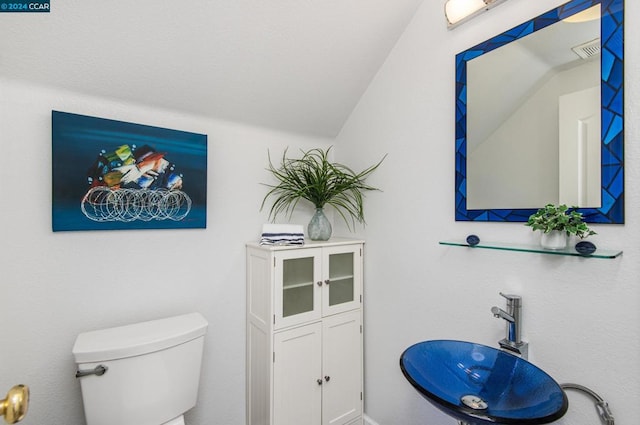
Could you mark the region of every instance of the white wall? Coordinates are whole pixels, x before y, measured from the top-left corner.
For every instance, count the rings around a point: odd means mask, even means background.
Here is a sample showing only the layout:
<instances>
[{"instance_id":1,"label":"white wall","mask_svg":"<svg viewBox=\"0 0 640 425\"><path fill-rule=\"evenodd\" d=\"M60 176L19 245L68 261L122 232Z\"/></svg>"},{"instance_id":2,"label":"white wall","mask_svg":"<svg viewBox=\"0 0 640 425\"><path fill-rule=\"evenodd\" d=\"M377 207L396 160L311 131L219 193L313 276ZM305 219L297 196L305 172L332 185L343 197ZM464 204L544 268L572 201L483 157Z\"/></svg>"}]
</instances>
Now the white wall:
<instances>
[{"instance_id":1,"label":"white wall","mask_svg":"<svg viewBox=\"0 0 640 425\"><path fill-rule=\"evenodd\" d=\"M31 408L23 424L58 425L84 425L79 384L74 377L75 369L71 348L79 332L196 311L201 312L210 323L206 341L199 405L188 415L190 425L235 425L244 423L245 411L245 281L244 242L258 238L262 223L267 221L267 212L258 212L266 188L259 183L271 181L266 170L268 148L276 161L288 145L293 153L300 148L327 147L331 140L282 133L55 90L0 79L0 143L3 159L0 169L0 224L2 239L0 311L0 391L2 395L15 383L29 384L32 392ZM208 206L207 229L191 230L84 232L51 232L51 109L208 134ZM302 209L299 222L307 223L313 211Z\"/></svg>"},{"instance_id":2,"label":"white wall","mask_svg":"<svg viewBox=\"0 0 640 425\"><path fill-rule=\"evenodd\" d=\"M523 295L524 338L530 342L530 359L561 382L575 382L592 388L608 401L619 424L637 424L637 401L640 397L640 285L639 237L640 233L640 147L637 142L640 137L640 47L640 3L626 1L626 225L594 225L599 234L592 239L598 246L625 250L622 257L612 260L573 258L439 246L438 240L460 238L474 232L487 241L535 242L534 234L520 223L467 223L454 221L454 54L560 4L563 0L510 1L451 31L446 31L441 1L425 1L339 135L340 161L366 166L362 152L389 153L386 162L369 180L385 192L367 200L367 226L362 232L367 241L365 261L365 411L379 425L455 424L422 399L401 374L397 360L404 349L417 341L441 338L470 340L494 346L504 335L504 323L489 312L493 305L504 306L499 290ZM600 424L590 400L571 391L569 412L558 424L585 425Z\"/></svg>"}]
</instances>

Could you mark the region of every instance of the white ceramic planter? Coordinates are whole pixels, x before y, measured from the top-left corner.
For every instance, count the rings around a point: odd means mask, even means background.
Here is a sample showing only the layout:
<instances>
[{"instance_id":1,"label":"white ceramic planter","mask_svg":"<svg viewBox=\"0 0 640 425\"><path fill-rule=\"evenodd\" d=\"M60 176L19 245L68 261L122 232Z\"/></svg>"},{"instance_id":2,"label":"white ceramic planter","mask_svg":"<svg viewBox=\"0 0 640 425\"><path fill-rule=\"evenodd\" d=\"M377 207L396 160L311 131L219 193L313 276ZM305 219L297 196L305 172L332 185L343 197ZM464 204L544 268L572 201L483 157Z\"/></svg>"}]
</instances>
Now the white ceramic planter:
<instances>
[{"instance_id":1,"label":"white ceramic planter","mask_svg":"<svg viewBox=\"0 0 640 425\"><path fill-rule=\"evenodd\" d=\"M558 250L566 248L567 244L567 236L565 231L554 230L548 233L542 233L540 241L541 246L546 249Z\"/></svg>"}]
</instances>

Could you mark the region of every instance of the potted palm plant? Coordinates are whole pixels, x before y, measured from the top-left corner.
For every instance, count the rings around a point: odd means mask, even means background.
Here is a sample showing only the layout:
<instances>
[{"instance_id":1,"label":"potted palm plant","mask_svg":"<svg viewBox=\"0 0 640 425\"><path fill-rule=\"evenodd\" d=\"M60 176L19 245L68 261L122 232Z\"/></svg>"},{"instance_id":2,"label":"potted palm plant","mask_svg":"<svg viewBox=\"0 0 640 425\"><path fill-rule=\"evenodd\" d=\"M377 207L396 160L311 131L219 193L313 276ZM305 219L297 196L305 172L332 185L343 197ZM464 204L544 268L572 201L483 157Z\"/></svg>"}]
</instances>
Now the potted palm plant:
<instances>
[{"instance_id":1,"label":"potted palm plant","mask_svg":"<svg viewBox=\"0 0 640 425\"><path fill-rule=\"evenodd\" d=\"M365 179L382 163L386 155L377 163L357 173L348 167L342 164L330 162L328 158L331 147L325 150L317 148L302 152L302 157L297 159L287 158L287 150L284 151L280 165L276 167L273 163L269 154L269 165L267 169L277 179L277 184L264 184L271 189L262 200L261 211L270 197L275 198L269 214L270 219L274 220L279 213L286 213L290 216L300 200L303 199L315 205L316 211L308 226L308 237L312 240L329 240L332 231L331 225L324 214L323 210L326 204L334 207L345 221L349 229L357 222L365 224L363 207L364 191L380 190L365 183Z\"/></svg>"},{"instance_id":2,"label":"potted palm plant","mask_svg":"<svg viewBox=\"0 0 640 425\"><path fill-rule=\"evenodd\" d=\"M568 236L574 235L582 239L588 236L597 234L596 232L590 229L584 221L582 213L578 212L576 207L569 208L566 204L560 205L548 204L529 217L525 225L531 227L533 231L542 231L541 244L543 248L554 249L562 249L566 247Z\"/></svg>"}]
</instances>

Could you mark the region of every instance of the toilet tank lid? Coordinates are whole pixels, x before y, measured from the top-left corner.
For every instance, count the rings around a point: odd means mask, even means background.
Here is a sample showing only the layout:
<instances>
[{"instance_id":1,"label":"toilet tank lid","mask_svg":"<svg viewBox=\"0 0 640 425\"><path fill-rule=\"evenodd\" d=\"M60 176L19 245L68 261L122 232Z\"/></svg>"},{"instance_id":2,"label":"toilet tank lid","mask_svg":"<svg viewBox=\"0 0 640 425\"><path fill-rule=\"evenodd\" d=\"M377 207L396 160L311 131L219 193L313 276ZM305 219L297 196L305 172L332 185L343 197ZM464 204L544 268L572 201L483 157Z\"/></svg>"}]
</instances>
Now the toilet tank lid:
<instances>
[{"instance_id":1,"label":"toilet tank lid","mask_svg":"<svg viewBox=\"0 0 640 425\"><path fill-rule=\"evenodd\" d=\"M206 333L208 323L200 313L191 313L183 315L117 327L81 333L76 339L72 352L77 363L88 363L118 359L145 354L161 350L184 343L202 336Z\"/></svg>"}]
</instances>

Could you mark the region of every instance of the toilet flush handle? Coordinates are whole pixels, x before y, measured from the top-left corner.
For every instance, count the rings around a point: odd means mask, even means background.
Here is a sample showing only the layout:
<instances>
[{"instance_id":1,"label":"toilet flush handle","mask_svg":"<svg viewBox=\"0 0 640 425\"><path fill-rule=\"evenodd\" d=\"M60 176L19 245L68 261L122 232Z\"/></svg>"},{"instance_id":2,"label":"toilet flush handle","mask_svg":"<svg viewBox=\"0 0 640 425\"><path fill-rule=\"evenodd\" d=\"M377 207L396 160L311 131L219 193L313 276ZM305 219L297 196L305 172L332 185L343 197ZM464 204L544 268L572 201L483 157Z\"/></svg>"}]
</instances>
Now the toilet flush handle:
<instances>
[{"instance_id":1,"label":"toilet flush handle","mask_svg":"<svg viewBox=\"0 0 640 425\"><path fill-rule=\"evenodd\" d=\"M27 413L29 401L29 388L25 385L16 385L9 390L4 400L0 400L0 416L4 416L6 423L13 424L22 420Z\"/></svg>"},{"instance_id":2,"label":"toilet flush handle","mask_svg":"<svg viewBox=\"0 0 640 425\"><path fill-rule=\"evenodd\" d=\"M80 378L85 376L94 375L101 376L108 371L108 367L103 365L99 365L94 368L95 369L85 370L77 370L75 376L76 378Z\"/></svg>"}]
</instances>

